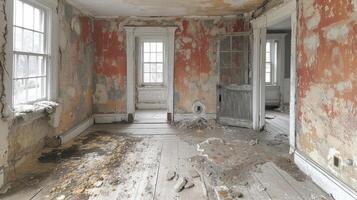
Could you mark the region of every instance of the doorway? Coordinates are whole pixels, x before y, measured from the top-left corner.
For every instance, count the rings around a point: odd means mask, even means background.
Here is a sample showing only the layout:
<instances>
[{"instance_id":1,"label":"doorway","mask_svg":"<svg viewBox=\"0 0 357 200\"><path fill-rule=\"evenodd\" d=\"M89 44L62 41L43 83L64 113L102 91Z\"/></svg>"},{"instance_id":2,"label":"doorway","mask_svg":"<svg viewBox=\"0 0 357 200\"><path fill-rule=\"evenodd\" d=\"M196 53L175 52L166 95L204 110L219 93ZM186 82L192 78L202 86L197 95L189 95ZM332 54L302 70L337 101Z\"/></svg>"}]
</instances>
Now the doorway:
<instances>
[{"instance_id":1,"label":"doorway","mask_svg":"<svg viewBox=\"0 0 357 200\"><path fill-rule=\"evenodd\" d=\"M295 150L295 117L296 85L296 13L296 2L290 1L268 11L264 15L252 20L254 38L253 51L253 128L257 130L268 129L275 129L274 131L286 134L289 140L290 150L292 154ZM291 45L287 47L287 42ZM288 51L290 48L291 52Z\"/></svg>"},{"instance_id":2,"label":"doorway","mask_svg":"<svg viewBox=\"0 0 357 200\"><path fill-rule=\"evenodd\" d=\"M285 19L277 23L267 27L266 36L267 34L265 53L265 93L265 129L277 137L285 139L289 138L289 132L290 120L289 116L290 112L290 88L291 66L290 62L291 58L291 20L289 16Z\"/></svg>"},{"instance_id":3,"label":"doorway","mask_svg":"<svg viewBox=\"0 0 357 200\"><path fill-rule=\"evenodd\" d=\"M174 113L174 53L174 37L177 27L141 27L125 26L127 46L126 50L127 56L127 121L141 123L164 123L173 121Z\"/></svg>"},{"instance_id":4,"label":"doorway","mask_svg":"<svg viewBox=\"0 0 357 200\"><path fill-rule=\"evenodd\" d=\"M134 120L135 123L163 123L167 121L165 112L167 109L167 56L165 53L166 43L165 38L157 36L140 36L136 38L136 88L135 108L136 117Z\"/></svg>"}]
</instances>

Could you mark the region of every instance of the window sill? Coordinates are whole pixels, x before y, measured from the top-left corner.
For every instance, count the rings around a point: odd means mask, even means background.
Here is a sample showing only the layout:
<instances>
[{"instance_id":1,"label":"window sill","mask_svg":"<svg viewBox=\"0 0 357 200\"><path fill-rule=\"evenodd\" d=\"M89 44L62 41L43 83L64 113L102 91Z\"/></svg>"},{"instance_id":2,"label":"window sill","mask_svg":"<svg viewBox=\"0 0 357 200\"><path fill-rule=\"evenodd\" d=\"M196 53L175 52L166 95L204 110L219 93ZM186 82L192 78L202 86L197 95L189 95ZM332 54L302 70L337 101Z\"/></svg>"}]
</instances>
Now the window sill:
<instances>
[{"instance_id":1,"label":"window sill","mask_svg":"<svg viewBox=\"0 0 357 200\"><path fill-rule=\"evenodd\" d=\"M43 117L46 116L54 114L56 112L56 108L60 105L58 103L50 101L42 101L31 104L18 105L14 107L14 123L25 122L29 122Z\"/></svg>"}]
</instances>

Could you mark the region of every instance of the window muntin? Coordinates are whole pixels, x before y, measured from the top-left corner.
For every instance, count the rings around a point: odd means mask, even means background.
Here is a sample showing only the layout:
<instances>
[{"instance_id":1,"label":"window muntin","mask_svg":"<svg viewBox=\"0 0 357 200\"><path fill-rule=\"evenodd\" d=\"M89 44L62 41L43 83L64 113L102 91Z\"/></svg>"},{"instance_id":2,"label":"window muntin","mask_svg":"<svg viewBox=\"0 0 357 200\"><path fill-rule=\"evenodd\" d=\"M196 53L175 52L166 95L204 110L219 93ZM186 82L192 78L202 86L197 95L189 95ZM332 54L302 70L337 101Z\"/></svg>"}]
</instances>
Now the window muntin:
<instances>
[{"instance_id":1,"label":"window muntin","mask_svg":"<svg viewBox=\"0 0 357 200\"><path fill-rule=\"evenodd\" d=\"M265 77L265 81L267 85L276 85L277 83L277 54L278 42L273 40L270 40L266 42L266 52Z\"/></svg>"},{"instance_id":2,"label":"window muntin","mask_svg":"<svg viewBox=\"0 0 357 200\"><path fill-rule=\"evenodd\" d=\"M163 42L143 42L142 45L143 52L142 53L142 73L143 77L142 80L143 84L162 84L164 80L163 74L164 62L164 46Z\"/></svg>"},{"instance_id":3,"label":"window muntin","mask_svg":"<svg viewBox=\"0 0 357 200\"><path fill-rule=\"evenodd\" d=\"M48 95L48 69L50 61L49 40L48 21L50 17L48 9L45 7L22 0L14 0L14 11L13 40L14 42L13 49L13 104L15 105L35 102L36 101L47 99Z\"/></svg>"}]
</instances>

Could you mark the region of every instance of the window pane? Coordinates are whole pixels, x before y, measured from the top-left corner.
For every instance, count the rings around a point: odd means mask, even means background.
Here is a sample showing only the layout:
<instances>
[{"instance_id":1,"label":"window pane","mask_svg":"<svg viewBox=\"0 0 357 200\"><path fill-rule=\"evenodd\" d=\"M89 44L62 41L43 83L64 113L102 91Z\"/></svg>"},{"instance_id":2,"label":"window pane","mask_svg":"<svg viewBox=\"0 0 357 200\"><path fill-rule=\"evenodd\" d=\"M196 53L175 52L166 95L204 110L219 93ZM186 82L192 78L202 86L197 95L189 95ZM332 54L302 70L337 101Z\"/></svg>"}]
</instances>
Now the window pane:
<instances>
[{"instance_id":1,"label":"window pane","mask_svg":"<svg viewBox=\"0 0 357 200\"><path fill-rule=\"evenodd\" d=\"M266 52L270 52L271 50L270 46L270 42L267 42L266 45Z\"/></svg>"},{"instance_id":2,"label":"window pane","mask_svg":"<svg viewBox=\"0 0 357 200\"><path fill-rule=\"evenodd\" d=\"M42 70L44 69L43 64L43 60L42 56L29 56L29 76L38 76L45 75L45 72Z\"/></svg>"},{"instance_id":3,"label":"window pane","mask_svg":"<svg viewBox=\"0 0 357 200\"><path fill-rule=\"evenodd\" d=\"M163 62L163 55L164 54L160 53L155 54L157 55L157 62Z\"/></svg>"},{"instance_id":4,"label":"window pane","mask_svg":"<svg viewBox=\"0 0 357 200\"><path fill-rule=\"evenodd\" d=\"M163 64L157 64L157 72L163 72Z\"/></svg>"},{"instance_id":5,"label":"window pane","mask_svg":"<svg viewBox=\"0 0 357 200\"><path fill-rule=\"evenodd\" d=\"M231 65L231 52L221 52L220 55L220 66L224 68L225 67L230 67Z\"/></svg>"},{"instance_id":6,"label":"window pane","mask_svg":"<svg viewBox=\"0 0 357 200\"><path fill-rule=\"evenodd\" d=\"M39 53L44 53L43 49L44 45L43 46L44 40L43 34L38 33L34 33L34 52Z\"/></svg>"},{"instance_id":7,"label":"window pane","mask_svg":"<svg viewBox=\"0 0 357 200\"><path fill-rule=\"evenodd\" d=\"M231 49L231 38L232 37L229 36L225 37L221 40L220 45L220 50L223 51L230 51Z\"/></svg>"},{"instance_id":8,"label":"window pane","mask_svg":"<svg viewBox=\"0 0 357 200\"><path fill-rule=\"evenodd\" d=\"M23 29L19 28L15 28L14 31L14 43L15 41L14 49L17 51L22 51L22 43L23 33Z\"/></svg>"},{"instance_id":9,"label":"window pane","mask_svg":"<svg viewBox=\"0 0 357 200\"><path fill-rule=\"evenodd\" d=\"M156 59L156 53L151 53L150 56L150 62L157 62Z\"/></svg>"},{"instance_id":10,"label":"window pane","mask_svg":"<svg viewBox=\"0 0 357 200\"><path fill-rule=\"evenodd\" d=\"M35 101L44 98L45 94L44 92L45 90L45 83L44 78L29 78L31 79L27 79L26 87L27 91L28 98L27 101Z\"/></svg>"},{"instance_id":11,"label":"window pane","mask_svg":"<svg viewBox=\"0 0 357 200\"><path fill-rule=\"evenodd\" d=\"M270 83L271 82L271 78L270 73L266 73L266 76L265 77L266 83Z\"/></svg>"},{"instance_id":12,"label":"window pane","mask_svg":"<svg viewBox=\"0 0 357 200\"><path fill-rule=\"evenodd\" d=\"M23 51L28 52L33 52L33 35L34 35L32 31L24 30L23 31L24 34L23 39Z\"/></svg>"},{"instance_id":13,"label":"window pane","mask_svg":"<svg viewBox=\"0 0 357 200\"><path fill-rule=\"evenodd\" d=\"M157 74L155 73L150 73L150 82L154 83L157 82Z\"/></svg>"},{"instance_id":14,"label":"window pane","mask_svg":"<svg viewBox=\"0 0 357 200\"><path fill-rule=\"evenodd\" d=\"M146 72L150 72L150 64L144 64L144 68L143 66L144 70L142 71Z\"/></svg>"},{"instance_id":15,"label":"window pane","mask_svg":"<svg viewBox=\"0 0 357 200\"><path fill-rule=\"evenodd\" d=\"M150 43L144 42L144 52L150 52Z\"/></svg>"},{"instance_id":16,"label":"window pane","mask_svg":"<svg viewBox=\"0 0 357 200\"><path fill-rule=\"evenodd\" d=\"M15 80L14 83L14 102L15 106L17 104L25 103L26 101L26 89L25 91L26 80Z\"/></svg>"},{"instance_id":17,"label":"window pane","mask_svg":"<svg viewBox=\"0 0 357 200\"><path fill-rule=\"evenodd\" d=\"M150 67L151 65L150 69L151 67L150 72L156 72L156 64L151 64Z\"/></svg>"},{"instance_id":18,"label":"window pane","mask_svg":"<svg viewBox=\"0 0 357 200\"><path fill-rule=\"evenodd\" d=\"M150 42L150 51L152 52L156 52L156 43L152 42L151 44Z\"/></svg>"},{"instance_id":19,"label":"window pane","mask_svg":"<svg viewBox=\"0 0 357 200\"><path fill-rule=\"evenodd\" d=\"M20 26L24 25L23 24L23 3L17 0L16 0L14 6L15 4L15 25Z\"/></svg>"},{"instance_id":20,"label":"window pane","mask_svg":"<svg viewBox=\"0 0 357 200\"><path fill-rule=\"evenodd\" d=\"M27 56L23 55L15 55L14 64L15 64L14 71L14 78L22 78L26 76L27 66Z\"/></svg>"},{"instance_id":21,"label":"window pane","mask_svg":"<svg viewBox=\"0 0 357 200\"><path fill-rule=\"evenodd\" d=\"M23 24L25 28L32 29L34 28L34 21L33 23L34 16L33 7L27 4L24 4L24 24Z\"/></svg>"},{"instance_id":22,"label":"window pane","mask_svg":"<svg viewBox=\"0 0 357 200\"><path fill-rule=\"evenodd\" d=\"M266 55L266 62L271 62L271 56L270 52L267 52Z\"/></svg>"},{"instance_id":23,"label":"window pane","mask_svg":"<svg viewBox=\"0 0 357 200\"><path fill-rule=\"evenodd\" d=\"M34 30L38 31L43 32L43 21L44 23L43 16L43 12L36 8L34 10Z\"/></svg>"},{"instance_id":24,"label":"window pane","mask_svg":"<svg viewBox=\"0 0 357 200\"><path fill-rule=\"evenodd\" d=\"M157 43L157 52L163 52L163 44L164 43L161 42Z\"/></svg>"},{"instance_id":25,"label":"window pane","mask_svg":"<svg viewBox=\"0 0 357 200\"><path fill-rule=\"evenodd\" d=\"M150 53L144 53L144 62L150 62Z\"/></svg>"},{"instance_id":26,"label":"window pane","mask_svg":"<svg viewBox=\"0 0 357 200\"><path fill-rule=\"evenodd\" d=\"M266 63L266 72L269 73L271 72L271 63Z\"/></svg>"},{"instance_id":27,"label":"window pane","mask_svg":"<svg viewBox=\"0 0 357 200\"><path fill-rule=\"evenodd\" d=\"M144 73L144 82L148 83L149 81L150 83L150 73Z\"/></svg>"},{"instance_id":28,"label":"window pane","mask_svg":"<svg viewBox=\"0 0 357 200\"><path fill-rule=\"evenodd\" d=\"M157 81L158 83L162 83L163 81L163 74L161 73L157 73Z\"/></svg>"}]
</instances>

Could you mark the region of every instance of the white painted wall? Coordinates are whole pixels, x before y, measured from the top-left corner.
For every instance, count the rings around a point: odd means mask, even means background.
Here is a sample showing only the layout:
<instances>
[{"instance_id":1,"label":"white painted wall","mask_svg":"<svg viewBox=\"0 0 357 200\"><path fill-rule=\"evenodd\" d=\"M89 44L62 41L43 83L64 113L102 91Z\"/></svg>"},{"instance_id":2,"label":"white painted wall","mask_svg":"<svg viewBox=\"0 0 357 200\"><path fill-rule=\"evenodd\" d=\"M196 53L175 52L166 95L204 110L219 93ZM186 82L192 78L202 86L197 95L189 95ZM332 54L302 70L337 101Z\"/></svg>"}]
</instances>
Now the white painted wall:
<instances>
[{"instance_id":1,"label":"white painted wall","mask_svg":"<svg viewBox=\"0 0 357 200\"><path fill-rule=\"evenodd\" d=\"M267 106L279 106L281 102L280 86L276 85L278 86L266 86L266 90L265 101Z\"/></svg>"},{"instance_id":2,"label":"white painted wall","mask_svg":"<svg viewBox=\"0 0 357 200\"><path fill-rule=\"evenodd\" d=\"M286 77L283 82L283 95L282 93L283 104L289 104L290 102L290 79L286 79Z\"/></svg>"}]
</instances>

